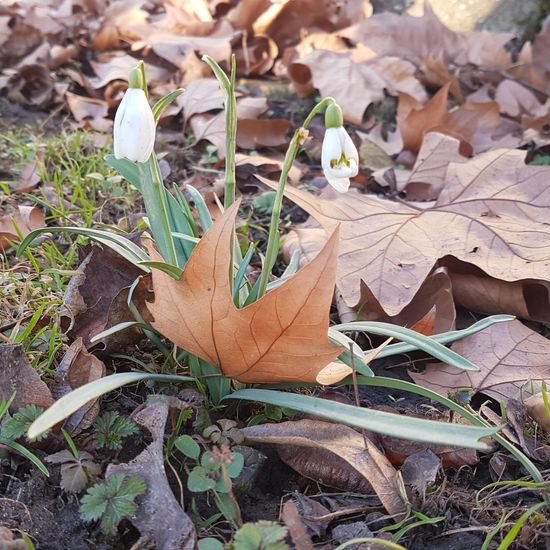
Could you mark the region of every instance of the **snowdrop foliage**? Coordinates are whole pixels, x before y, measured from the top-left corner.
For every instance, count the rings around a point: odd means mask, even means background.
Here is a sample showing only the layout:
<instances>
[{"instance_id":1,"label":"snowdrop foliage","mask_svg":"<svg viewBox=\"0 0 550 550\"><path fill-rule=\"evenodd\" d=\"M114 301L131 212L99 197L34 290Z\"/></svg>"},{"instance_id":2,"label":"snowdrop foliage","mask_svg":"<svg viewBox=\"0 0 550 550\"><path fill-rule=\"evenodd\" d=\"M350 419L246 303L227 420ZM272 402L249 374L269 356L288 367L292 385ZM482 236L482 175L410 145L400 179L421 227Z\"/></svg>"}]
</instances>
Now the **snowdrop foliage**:
<instances>
[{"instance_id":1,"label":"snowdrop foliage","mask_svg":"<svg viewBox=\"0 0 550 550\"><path fill-rule=\"evenodd\" d=\"M140 77L133 74L130 80L129 86L116 112L114 123L114 154L117 159L125 158L134 162L144 163L148 160L153 150L155 138L155 123L153 114L144 91L140 86Z\"/></svg>"},{"instance_id":2,"label":"snowdrop foliage","mask_svg":"<svg viewBox=\"0 0 550 550\"><path fill-rule=\"evenodd\" d=\"M343 121L341 109L338 105L334 104L328 107L325 116L325 120L326 130L323 142L322 151L322 166L325 176L332 187L342 193L348 191L350 183L349 178L357 175L358 171L358 152L349 135L343 126Z\"/></svg>"}]
</instances>

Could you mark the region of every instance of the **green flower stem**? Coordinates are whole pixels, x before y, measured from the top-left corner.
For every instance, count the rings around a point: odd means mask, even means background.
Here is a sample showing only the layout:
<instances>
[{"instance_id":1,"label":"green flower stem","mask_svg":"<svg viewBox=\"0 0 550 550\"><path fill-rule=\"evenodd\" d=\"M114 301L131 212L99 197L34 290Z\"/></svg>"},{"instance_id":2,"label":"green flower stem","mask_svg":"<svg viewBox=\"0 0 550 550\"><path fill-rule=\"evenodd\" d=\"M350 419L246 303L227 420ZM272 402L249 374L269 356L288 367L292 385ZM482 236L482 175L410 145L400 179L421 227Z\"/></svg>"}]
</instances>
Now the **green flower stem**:
<instances>
[{"instance_id":1,"label":"green flower stem","mask_svg":"<svg viewBox=\"0 0 550 550\"><path fill-rule=\"evenodd\" d=\"M312 120L318 113L323 111L328 105L335 104L335 100L331 97L326 97L314 107L305 120L302 126L295 132L285 156L284 164L282 170L272 212L269 230L266 255L263 269L260 278L258 290L257 299L261 298L265 294L270 275L274 266L279 250L280 239L279 228L280 218L285 187L288 179L288 175L295 160L301 146L307 137L307 129Z\"/></svg>"},{"instance_id":2,"label":"green flower stem","mask_svg":"<svg viewBox=\"0 0 550 550\"><path fill-rule=\"evenodd\" d=\"M236 173L235 163L236 143L237 121L238 117L237 112L237 106L235 94L236 56L232 54L231 61L230 87L226 102L226 147L225 170L224 209L228 209L235 201Z\"/></svg>"},{"instance_id":3,"label":"green flower stem","mask_svg":"<svg viewBox=\"0 0 550 550\"><path fill-rule=\"evenodd\" d=\"M177 255L169 219L166 197L166 192L155 153L153 152L147 162L143 163L136 163L139 169L142 182L142 187L141 191L150 226L151 232L156 245L164 261L169 264L176 266L178 265Z\"/></svg>"}]
</instances>

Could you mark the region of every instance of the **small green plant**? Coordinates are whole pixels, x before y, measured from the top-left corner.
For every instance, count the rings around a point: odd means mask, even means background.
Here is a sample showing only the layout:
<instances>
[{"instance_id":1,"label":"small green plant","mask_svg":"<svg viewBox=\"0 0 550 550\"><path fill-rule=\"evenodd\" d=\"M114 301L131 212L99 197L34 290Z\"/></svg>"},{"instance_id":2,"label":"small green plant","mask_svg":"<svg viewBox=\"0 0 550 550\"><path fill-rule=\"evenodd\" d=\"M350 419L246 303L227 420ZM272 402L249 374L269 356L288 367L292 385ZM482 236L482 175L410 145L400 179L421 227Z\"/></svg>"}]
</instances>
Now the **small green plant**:
<instances>
[{"instance_id":1,"label":"small green plant","mask_svg":"<svg viewBox=\"0 0 550 550\"><path fill-rule=\"evenodd\" d=\"M48 463L55 464L60 464L61 479L60 486L65 492L77 493L83 490L89 483L97 478L101 471L101 466L94 462L93 456L89 453L85 451L79 451L68 433L64 430L61 430L70 449L60 451L49 456L45 459Z\"/></svg>"},{"instance_id":2,"label":"small green plant","mask_svg":"<svg viewBox=\"0 0 550 550\"><path fill-rule=\"evenodd\" d=\"M2 429L2 436L12 440L16 440L21 438L26 435L28 429L31 424L35 420L44 412L44 408L34 405L29 405L21 408L18 412L14 414L12 418L5 423ZM45 439L48 436L49 432L48 430L34 439L38 441Z\"/></svg>"},{"instance_id":3,"label":"small green plant","mask_svg":"<svg viewBox=\"0 0 550 550\"><path fill-rule=\"evenodd\" d=\"M263 412L252 417L248 422L248 426L253 426L271 421L276 422L280 422L284 417L288 417L292 418L297 414L296 411L286 408L268 404L263 404Z\"/></svg>"},{"instance_id":4,"label":"small green plant","mask_svg":"<svg viewBox=\"0 0 550 550\"><path fill-rule=\"evenodd\" d=\"M147 486L144 480L137 476L128 478L123 474L116 474L103 483L99 483L88 489L86 494L81 500L80 512L83 519L90 522L101 519L100 527L106 534L113 534L122 519L133 516L137 512L136 497L147 493Z\"/></svg>"},{"instance_id":5,"label":"small green plant","mask_svg":"<svg viewBox=\"0 0 550 550\"><path fill-rule=\"evenodd\" d=\"M233 540L229 544L225 545L218 540L211 537L201 539L198 543L198 550L288 550L289 546L284 541L287 534L287 529L283 526L275 522L267 521L262 520L254 523L247 523L237 530Z\"/></svg>"},{"instance_id":6,"label":"small green plant","mask_svg":"<svg viewBox=\"0 0 550 550\"><path fill-rule=\"evenodd\" d=\"M228 445L224 444L219 447L214 447L212 451L207 451L201 454L200 446L191 436L181 435L175 441L175 446L183 454L194 461L196 465L190 470L187 481L187 488L192 492L212 492L217 506L222 514L229 522L238 527L242 524L240 509L233 493L232 479L238 477L244 466L244 458L242 454L231 451Z\"/></svg>"},{"instance_id":7,"label":"small green plant","mask_svg":"<svg viewBox=\"0 0 550 550\"><path fill-rule=\"evenodd\" d=\"M19 428L23 422L25 415L20 415L17 421L13 422L14 418L20 413L16 413L13 418L5 422L0 429L0 450L2 446L9 450L10 449L23 456L33 463L44 475L49 476L47 468L39 458L25 447L15 440L25 434L28 427L28 422L21 434ZM15 393L7 400L0 401L0 425L7 414L12 403L15 397ZM11 422L11 427L7 430L6 428ZM46 431L43 435L47 435Z\"/></svg>"},{"instance_id":8,"label":"small green plant","mask_svg":"<svg viewBox=\"0 0 550 550\"><path fill-rule=\"evenodd\" d=\"M122 440L127 437L134 434L139 431L139 428L133 420L120 416L118 412L114 411L108 411L98 416L93 425L95 432L95 436L94 443L95 447L99 449L106 448L112 450L118 450L122 448Z\"/></svg>"},{"instance_id":9,"label":"small green plant","mask_svg":"<svg viewBox=\"0 0 550 550\"><path fill-rule=\"evenodd\" d=\"M259 521L255 523L248 523L244 525L235 533L234 540L227 546L227 550L288 550L288 546L284 541L287 534L287 529L281 525L277 523L269 521Z\"/></svg>"},{"instance_id":10,"label":"small green plant","mask_svg":"<svg viewBox=\"0 0 550 550\"><path fill-rule=\"evenodd\" d=\"M214 424L209 426L203 430L202 435L216 445L220 445L241 444L244 440L244 434L238 429L238 425L236 421L229 419L220 419Z\"/></svg>"}]
</instances>

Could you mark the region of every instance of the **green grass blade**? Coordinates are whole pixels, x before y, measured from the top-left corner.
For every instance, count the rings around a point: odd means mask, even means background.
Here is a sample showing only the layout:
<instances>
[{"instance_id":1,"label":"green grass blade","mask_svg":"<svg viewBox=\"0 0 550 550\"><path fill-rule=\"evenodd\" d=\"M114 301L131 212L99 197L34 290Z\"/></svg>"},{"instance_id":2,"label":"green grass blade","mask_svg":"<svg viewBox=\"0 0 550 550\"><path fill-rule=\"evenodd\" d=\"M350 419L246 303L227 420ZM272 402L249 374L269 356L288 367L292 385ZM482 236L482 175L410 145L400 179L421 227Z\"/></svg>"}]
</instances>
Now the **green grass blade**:
<instances>
[{"instance_id":1,"label":"green grass blade","mask_svg":"<svg viewBox=\"0 0 550 550\"><path fill-rule=\"evenodd\" d=\"M331 329L342 332L362 331L393 338L407 343L413 346L413 349L419 349L444 362L457 368L468 371L479 371L478 367L465 358L430 338L410 329L387 323L377 322L364 322L360 321L336 325Z\"/></svg>"},{"instance_id":2,"label":"green grass blade","mask_svg":"<svg viewBox=\"0 0 550 550\"><path fill-rule=\"evenodd\" d=\"M20 444L7 438L1 437L0 435L0 444L4 445L11 448L18 453L26 458L34 464L45 476L49 477L49 471L40 459L33 453Z\"/></svg>"},{"instance_id":3,"label":"green grass blade","mask_svg":"<svg viewBox=\"0 0 550 550\"><path fill-rule=\"evenodd\" d=\"M539 502L528 509L514 524L497 548L497 550L506 550L512 545L519 534L522 528L532 514L536 513L538 510L547 505L546 502Z\"/></svg>"},{"instance_id":4,"label":"green grass blade","mask_svg":"<svg viewBox=\"0 0 550 550\"><path fill-rule=\"evenodd\" d=\"M428 337L431 340L444 344L448 344L474 334L496 323L514 320L514 316L501 314L490 316L477 322L465 329L445 332ZM378 358L381 358L414 351L417 349L415 346L404 342L388 345L379 355Z\"/></svg>"},{"instance_id":5,"label":"green grass blade","mask_svg":"<svg viewBox=\"0 0 550 550\"><path fill-rule=\"evenodd\" d=\"M194 381L194 378L185 376L142 373L135 373L131 372L111 375L89 383L82 386L65 395L57 401L32 423L28 431L28 437L32 439L38 436L69 416L90 401L94 400L107 393L125 385L146 380L166 381L167 382L185 382Z\"/></svg>"},{"instance_id":6,"label":"green grass blade","mask_svg":"<svg viewBox=\"0 0 550 550\"><path fill-rule=\"evenodd\" d=\"M451 424L368 409L335 402L324 399L298 394L258 389L243 389L228 395L225 399L243 399L261 402L288 408L351 426L399 438L437 444L488 450L489 446L478 439L493 435L499 428L471 426L459 424Z\"/></svg>"}]
</instances>

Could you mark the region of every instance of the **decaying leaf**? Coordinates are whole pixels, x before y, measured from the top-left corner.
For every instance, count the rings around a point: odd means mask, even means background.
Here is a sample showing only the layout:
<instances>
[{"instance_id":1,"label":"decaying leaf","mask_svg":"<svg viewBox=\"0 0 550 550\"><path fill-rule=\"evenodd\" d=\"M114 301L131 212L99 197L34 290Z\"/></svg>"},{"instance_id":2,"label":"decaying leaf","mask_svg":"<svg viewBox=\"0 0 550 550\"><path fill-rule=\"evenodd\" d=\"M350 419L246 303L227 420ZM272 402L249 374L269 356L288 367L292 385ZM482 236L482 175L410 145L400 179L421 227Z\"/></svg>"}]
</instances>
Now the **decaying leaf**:
<instances>
[{"instance_id":1,"label":"decaying leaf","mask_svg":"<svg viewBox=\"0 0 550 550\"><path fill-rule=\"evenodd\" d=\"M305 420L283 422L278 424L267 424L244 428L243 432L247 440L251 442L267 443L311 448L317 451L325 451L318 458L316 453L310 453L311 461L319 461L317 468L321 468L322 461L336 457L336 465L330 476L339 476L337 469L343 467L354 470L371 485L389 514L402 514L406 507L399 493L396 479L397 473L385 457L369 439L365 441L360 433L349 427L322 421L305 419ZM330 484L330 478L324 479L323 471L319 470L316 481ZM307 477L314 476L312 467ZM291 460L289 464L294 467Z\"/></svg>"},{"instance_id":2,"label":"decaying leaf","mask_svg":"<svg viewBox=\"0 0 550 550\"><path fill-rule=\"evenodd\" d=\"M330 233L339 223L342 235L339 257L337 286L349 306L356 306L361 300L361 282L365 283L388 315L396 315L410 302L439 259L449 256L478 267L491 277L508 281L530 279L548 281L550 277L548 269L549 210L550 196L546 184L550 168L542 166L527 166L524 162L526 152L502 149L488 152L466 162L449 164L444 187L435 203L424 209L417 206L377 197L349 192L329 201L287 186L285 194L312 216ZM307 238L310 230L303 228L300 233L300 239ZM273 188L273 183L259 179ZM453 231L441 231L446 226Z\"/></svg>"},{"instance_id":3,"label":"decaying leaf","mask_svg":"<svg viewBox=\"0 0 550 550\"><path fill-rule=\"evenodd\" d=\"M288 530L295 547L305 550L313 550L314 548L311 539L308 534L306 527L301 518L297 506L293 500L287 500L283 506L281 514L281 518Z\"/></svg>"},{"instance_id":4,"label":"decaying leaf","mask_svg":"<svg viewBox=\"0 0 550 550\"><path fill-rule=\"evenodd\" d=\"M417 384L443 394L465 388L483 393L500 401L519 396L521 391L527 395L540 388L540 381L550 380L550 364L547 357L550 352L550 340L528 328L518 321L499 323L453 344L452 349L478 366L480 370L476 372L460 371L456 368L440 364L429 364L423 373L409 373Z\"/></svg>"},{"instance_id":5,"label":"decaying leaf","mask_svg":"<svg viewBox=\"0 0 550 550\"><path fill-rule=\"evenodd\" d=\"M61 479L60 486L65 492L77 493L81 491L101 473L101 466L94 462L92 455L85 451L79 451L78 458L74 457L71 451L67 450L63 450L50 455L45 458L48 463L61 465Z\"/></svg>"},{"instance_id":6,"label":"decaying leaf","mask_svg":"<svg viewBox=\"0 0 550 550\"><path fill-rule=\"evenodd\" d=\"M38 373L29 362L25 355L23 348L20 344L0 344L0 401L9 400L15 392L15 396L12 406L13 410L17 410L28 405L35 405L47 409L54 401L50 392L47 386L41 379Z\"/></svg>"},{"instance_id":7,"label":"decaying leaf","mask_svg":"<svg viewBox=\"0 0 550 550\"><path fill-rule=\"evenodd\" d=\"M128 288L143 272L114 251L107 247L93 246L81 263L78 268L79 274L72 278L67 287L63 298L62 321L64 330L74 339L81 337L86 348L92 348L91 338L107 328L119 322L135 320L124 301L127 296ZM132 331L117 333L109 343L111 349L116 348L114 342L120 344L119 349L128 342L140 337L139 332ZM143 293L139 292L135 295L144 301L145 288Z\"/></svg>"},{"instance_id":8,"label":"decaying leaf","mask_svg":"<svg viewBox=\"0 0 550 550\"><path fill-rule=\"evenodd\" d=\"M23 169L16 184L10 187L11 191L17 194L28 193L37 187L41 180L40 170L41 168L41 162L43 159L43 152L39 152L37 156L38 158L27 163Z\"/></svg>"},{"instance_id":9,"label":"decaying leaf","mask_svg":"<svg viewBox=\"0 0 550 550\"><path fill-rule=\"evenodd\" d=\"M336 249L338 233L334 233L316 259L286 282L254 303L242 309L237 309L233 303L228 275L231 258L231 241L238 203L234 203L214 224L198 243L178 282L160 270L153 270L154 302L148 304L155 329L180 347L212 364L220 367L225 375L249 383L292 381L340 380L350 372L347 366L330 363L341 353L341 348L330 344L327 336L329 311L334 287ZM154 250L150 250L152 256L159 256Z\"/></svg>"},{"instance_id":10,"label":"decaying leaf","mask_svg":"<svg viewBox=\"0 0 550 550\"><path fill-rule=\"evenodd\" d=\"M17 210L14 214L10 214L0 217L0 251L8 249L11 245L11 242L19 242L19 237L14 225L15 224L24 237L32 231L46 225L44 216L41 210L36 207L23 205L19 205Z\"/></svg>"},{"instance_id":11,"label":"decaying leaf","mask_svg":"<svg viewBox=\"0 0 550 550\"><path fill-rule=\"evenodd\" d=\"M55 374L55 385L52 389L52 395L57 400L71 391L88 383L99 379L105 376L106 369L104 363L88 352L84 346L82 338L78 337L72 344L59 364ZM71 434L77 433L91 426L99 411L99 399L87 403L67 419L63 428Z\"/></svg>"},{"instance_id":12,"label":"decaying leaf","mask_svg":"<svg viewBox=\"0 0 550 550\"><path fill-rule=\"evenodd\" d=\"M435 482L438 474L441 469L441 459L433 452L429 449L427 449L408 456L402 466L400 470L405 485L410 487L417 491L420 495L424 496L427 488Z\"/></svg>"},{"instance_id":13,"label":"decaying leaf","mask_svg":"<svg viewBox=\"0 0 550 550\"><path fill-rule=\"evenodd\" d=\"M116 465L111 463L107 468L106 479L117 474L123 474L127 476L138 476L146 482L148 489L147 494L141 499L137 514L130 519L133 524L143 536L151 535L155 542L155 547L159 550L194 550L196 542L196 535L193 523L178 503L167 480L164 465L164 436L165 426L168 414L168 400L158 399L134 413L132 417L137 423L143 426L151 433L153 440L143 451L130 462Z\"/></svg>"}]
</instances>

